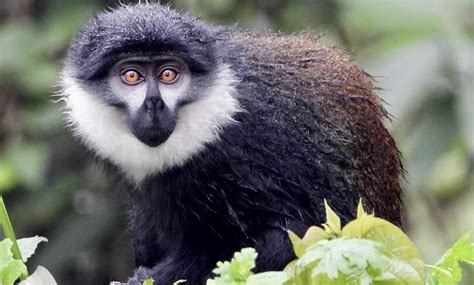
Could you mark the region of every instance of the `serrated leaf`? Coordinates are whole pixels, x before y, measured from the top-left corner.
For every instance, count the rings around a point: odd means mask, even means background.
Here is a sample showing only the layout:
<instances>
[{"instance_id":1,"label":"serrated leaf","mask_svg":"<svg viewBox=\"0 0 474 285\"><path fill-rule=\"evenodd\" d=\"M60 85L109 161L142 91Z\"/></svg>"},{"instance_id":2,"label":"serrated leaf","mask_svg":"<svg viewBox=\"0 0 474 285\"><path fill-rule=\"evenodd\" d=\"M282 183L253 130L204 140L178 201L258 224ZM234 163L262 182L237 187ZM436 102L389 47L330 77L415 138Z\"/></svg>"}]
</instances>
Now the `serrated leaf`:
<instances>
[{"instance_id":1,"label":"serrated leaf","mask_svg":"<svg viewBox=\"0 0 474 285\"><path fill-rule=\"evenodd\" d=\"M292 284L292 280L291 275L285 272L263 272L265 273L261 273L253 275L252 275L247 279L246 284L247 285L290 285Z\"/></svg>"},{"instance_id":2,"label":"serrated leaf","mask_svg":"<svg viewBox=\"0 0 474 285\"><path fill-rule=\"evenodd\" d=\"M341 224L339 216L334 212L328 204L325 198L324 202L326 217L326 223L330 230L337 235L340 234L341 230Z\"/></svg>"},{"instance_id":3,"label":"serrated leaf","mask_svg":"<svg viewBox=\"0 0 474 285\"><path fill-rule=\"evenodd\" d=\"M20 252L23 259L23 262L26 262L35 252L39 244L39 243L48 241L45 237L36 236L32 237L19 239L17 241Z\"/></svg>"},{"instance_id":4,"label":"serrated leaf","mask_svg":"<svg viewBox=\"0 0 474 285\"><path fill-rule=\"evenodd\" d=\"M349 238L360 238L372 240L381 243L384 249L385 250L390 252L403 262L407 263L417 271L420 279L424 279L424 263L422 258L416 247L401 229L389 222L383 219L375 217L373 214L368 215L366 214L346 225L342 230L342 236Z\"/></svg>"},{"instance_id":5,"label":"serrated leaf","mask_svg":"<svg viewBox=\"0 0 474 285\"><path fill-rule=\"evenodd\" d=\"M423 280L416 269L410 264L399 259L389 251L385 250L381 243L365 239L353 239L339 238L331 240L324 240L319 242L308 250L296 263L296 269L295 280L296 284L325 284L329 285L340 284L374 284L375 281L384 282L379 284L405 284L419 285L423 284Z\"/></svg>"},{"instance_id":6,"label":"serrated leaf","mask_svg":"<svg viewBox=\"0 0 474 285\"><path fill-rule=\"evenodd\" d=\"M372 275L367 272L370 269L369 264L373 263L377 266L384 267L386 261L380 253L376 242L358 239L347 239L339 238L331 240L324 240L309 249L305 255L297 261L296 270L297 280L304 280L302 284L342 284L350 278L364 276L364 280ZM361 275L361 271L366 273Z\"/></svg>"},{"instance_id":7,"label":"serrated leaf","mask_svg":"<svg viewBox=\"0 0 474 285\"><path fill-rule=\"evenodd\" d=\"M380 283L389 285L390 284L424 284L423 279L420 275L418 271L410 264L403 261L399 259L394 258L389 260L388 267L383 271L381 275L375 277L373 281L377 281L377 284L381 284Z\"/></svg>"},{"instance_id":8,"label":"serrated leaf","mask_svg":"<svg viewBox=\"0 0 474 285\"><path fill-rule=\"evenodd\" d=\"M29 277L18 284L19 285L56 285L57 283L53 276L52 275L47 269L42 266L38 266L34 272L34 273L29 276Z\"/></svg>"},{"instance_id":9,"label":"serrated leaf","mask_svg":"<svg viewBox=\"0 0 474 285\"><path fill-rule=\"evenodd\" d=\"M289 237L292 243L295 254L297 257L301 257L309 246L316 244L318 241L331 238L331 235L327 233L324 229L315 226L311 226L307 231L302 239L297 236L296 234L291 231L288 231Z\"/></svg>"},{"instance_id":10,"label":"serrated leaf","mask_svg":"<svg viewBox=\"0 0 474 285\"><path fill-rule=\"evenodd\" d=\"M457 284L462 278L462 272L460 267L459 262L474 263L474 243L469 243L470 235L469 233L466 233L450 248L428 273L428 280L429 284L441 284L446 285Z\"/></svg>"},{"instance_id":11,"label":"serrated leaf","mask_svg":"<svg viewBox=\"0 0 474 285\"><path fill-rule=\"evenodd\" d=\"M212 271L217 275L214 279L209 279L206 284L210 285L213 284L240 284L244 285L248 277L253 274L252 271L256 264L255 263L257 256L257 254L254 248L243 248L240 252L236 252L233 257L231 261L219 262L217 263L217 267Z\"/></svg>"}]
</instances>

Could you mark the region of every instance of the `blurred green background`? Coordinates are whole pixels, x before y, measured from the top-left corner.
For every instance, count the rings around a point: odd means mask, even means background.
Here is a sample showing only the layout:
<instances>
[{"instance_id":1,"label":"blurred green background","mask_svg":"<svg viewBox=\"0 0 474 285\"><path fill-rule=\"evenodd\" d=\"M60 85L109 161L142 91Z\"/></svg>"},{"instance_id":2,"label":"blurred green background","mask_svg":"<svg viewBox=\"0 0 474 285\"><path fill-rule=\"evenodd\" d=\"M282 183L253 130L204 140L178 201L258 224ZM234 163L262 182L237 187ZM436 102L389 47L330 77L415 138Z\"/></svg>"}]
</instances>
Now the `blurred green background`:
<instances>
[{"instance_id":1,"label":"blurred green background","mask_svg":"<svg viewBox=\"0 0 474 285\"><path fill-rule=\"evenodd\" d=\"M346 48L367 72L374 76L379 92L393 120L387 123L402 150L406 174L404 185L407 217L406 230L421 250L427 262L434 263L451 243L466 231L474 231L474 32L474 3L468 0L435 1L381 0L178 0L166 2L176 8L185 10L212 23L227 24L238 22L240 26L258 30L274 29L289 33L308 29L322 35L325 41ZM85 156L81 148L64 128L59 104L54 104L50 95L56 91L57 74L69 42L80 25L95 11L116 6L118 1L90 0L63 1L59 0L0 0L0 194L4 196L18 237L41 235L49 238L49 243L41 246L30 264L30 272L39 264L49 268L60 284L106 284L111 280L126 280L133 268L124 221L124 212L97 164ZM465 284L474 281L471 271L465 278Z\"/></svg>"}]
</instances>

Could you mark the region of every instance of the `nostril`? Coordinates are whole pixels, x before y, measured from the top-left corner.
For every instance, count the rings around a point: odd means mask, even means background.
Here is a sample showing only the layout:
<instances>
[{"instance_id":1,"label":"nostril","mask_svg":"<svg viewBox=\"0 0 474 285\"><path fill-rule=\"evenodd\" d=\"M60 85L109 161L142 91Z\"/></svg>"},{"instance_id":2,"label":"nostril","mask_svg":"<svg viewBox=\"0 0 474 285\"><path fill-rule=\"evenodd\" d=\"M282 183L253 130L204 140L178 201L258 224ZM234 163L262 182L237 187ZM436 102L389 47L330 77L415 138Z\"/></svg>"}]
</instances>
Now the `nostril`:
<instances>
[{"instance_id":1,"label":"nostril","mask_svg":"<svg viewBox=\"0 0 474 285\"><path fill-rule=\"evenodd\" d=\"M155 103L155 107L157 111L162 111L164 108L164 103L162 99L161 98L157 98L156 102Z\"/></svg>"},{"instance_id":2,"label":"nostril","mask_svg":"<svg viewBox=\"0 0 474 285\"><path fill-rule=\"evenodd\" d=\"M152 100L148 99L144 102L144 107L146 112L153 112L154 108L154 104Z\"/></svg>"},{"instance_id":3,"label":"nostril","mask_svg":"<svg viewBox=\"0 0 474 285\"><path fill-rule=\"evenodd\" d=\"M162 111L164 108L164 103L162 99L160 98L150 98L145 100L144 105L145 111L148 112L154 113L155 112Z\"/></svg>"}]
</instances>

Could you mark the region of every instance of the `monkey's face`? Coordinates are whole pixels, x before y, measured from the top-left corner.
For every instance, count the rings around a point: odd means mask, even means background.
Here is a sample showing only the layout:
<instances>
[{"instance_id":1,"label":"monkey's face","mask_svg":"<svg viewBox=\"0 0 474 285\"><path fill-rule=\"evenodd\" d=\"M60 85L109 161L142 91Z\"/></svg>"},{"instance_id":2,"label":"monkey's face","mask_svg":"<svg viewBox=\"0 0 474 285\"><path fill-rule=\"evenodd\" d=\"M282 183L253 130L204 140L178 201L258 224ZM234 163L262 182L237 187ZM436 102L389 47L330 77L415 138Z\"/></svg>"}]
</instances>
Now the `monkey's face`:
<instances>
[{"instance_id":1,"label":"monkey's face","mask_svg":"<svg viewBox=\"0 0 474 285\"><path fill-rule=\"evenodd\" d=\"M158 56L154 57L131 57L120 61L112 67L107 77L106 83L102 91L106 98L113 98L113 104L121 109L126 114L127 122L132 133L142 142L151 147L155 147L165 142L174 131L178 117L179 109L186 104L191 102L200 94L193 94L191 87L191 74L186 64L178 58L167 56Z\"/></svg>"},{"instance_id":2,"label":"monkey's face","mask_svg":"<svg viewBox=\"0 0 474 285\"><path fill-rule=\"evenodd\" d=\"M125 6L111 12L99 14L91 19L81 30L70 47L61 78L62 98L66 103L66 115L74 132L88 148L92 150L101 158L106 159L120 168L132 180L139 182L149 176L183 164L206 147L210 143L214 143L225 126L233 122L232 116L240 110L236 94L236 78L229 66L221 62L216 46L215 30L190 17L184 16L155 4Z\"/></svg>"}]
</instances>

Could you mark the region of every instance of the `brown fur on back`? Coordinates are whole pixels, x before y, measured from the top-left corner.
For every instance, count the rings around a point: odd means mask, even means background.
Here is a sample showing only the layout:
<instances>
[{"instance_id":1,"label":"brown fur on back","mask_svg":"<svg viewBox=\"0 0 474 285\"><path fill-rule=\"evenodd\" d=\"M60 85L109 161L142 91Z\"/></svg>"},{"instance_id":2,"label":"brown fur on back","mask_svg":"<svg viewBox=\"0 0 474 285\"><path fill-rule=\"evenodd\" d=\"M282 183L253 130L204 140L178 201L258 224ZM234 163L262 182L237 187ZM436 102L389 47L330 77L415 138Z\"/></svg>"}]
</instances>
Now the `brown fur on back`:
<instances>
[{"instance_id":1,"label":"brown fur on back","mask_svg":"<svg viewBox=\"0 0 474 285\"><path fill-rule=\"evenodd\" d=\"M260 35L248 33L235 33L232 38L246 46L246 54L264 84L275 87L287 96L301 99L317 107L321 113L319 124L325 124L336 133L347 140L344 144L352 156L351 160L356 173L346 173L353 176L354 184L363 190L361 194L365 205L377 214L401 226L402 196L399 180L402 170L399 152L393 139L382 123L388 116L381 105L381 101L375 93L370 76L355 65L353 60L340 49L325 45L319 38L305 33L285 36L278 34L270 34ZM341 205L345 207L355 207L355 205Z\"/></svg>"}]
</instances>

